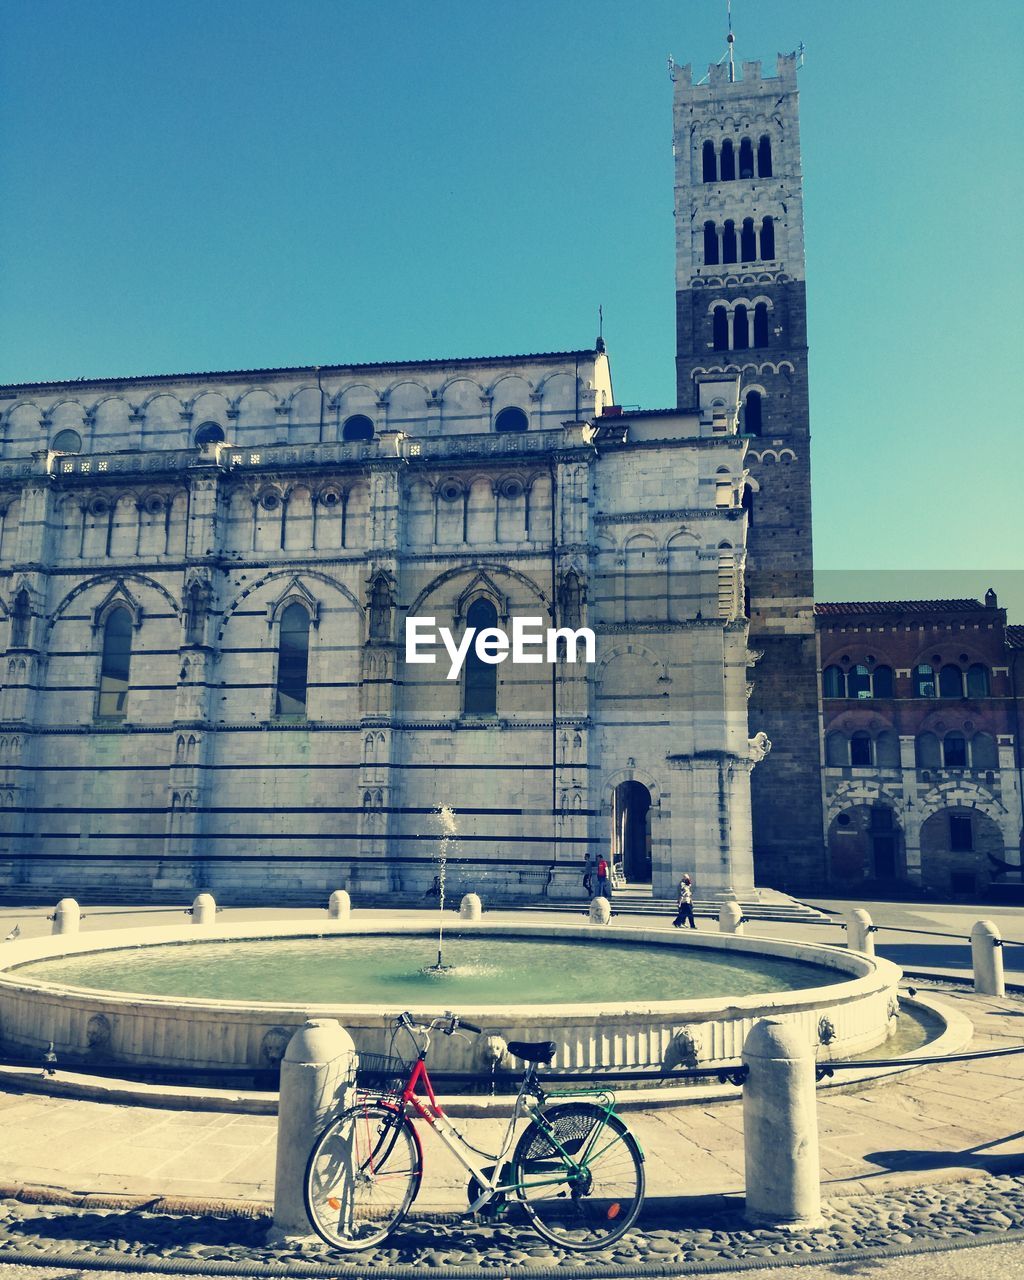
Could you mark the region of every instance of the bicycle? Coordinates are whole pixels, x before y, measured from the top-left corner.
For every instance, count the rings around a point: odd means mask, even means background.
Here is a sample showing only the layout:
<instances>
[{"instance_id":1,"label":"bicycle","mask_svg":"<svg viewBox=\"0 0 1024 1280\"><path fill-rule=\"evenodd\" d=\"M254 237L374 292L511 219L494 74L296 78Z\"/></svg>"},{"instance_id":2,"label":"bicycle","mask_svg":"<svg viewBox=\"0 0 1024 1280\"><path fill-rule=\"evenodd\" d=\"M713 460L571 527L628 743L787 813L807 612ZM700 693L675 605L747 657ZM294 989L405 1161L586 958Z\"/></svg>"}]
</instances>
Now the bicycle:
<instances>
[{"instance_id":1,"label":"bicycle","mask_svg":"<svg viewBox=\"0 0 1024 1280\"><path fill-rule=\"evenodd\" d=\"M332 1247L350 1252L379 1246L405 1218L421 1187L424 1155L412 1114L424 1121L469 1173L468 1212L478 1218L501 1219L512 1204L518 1204L535 1230L545 1239L573 1251L605 1248L632 1227L642 1207L645 1186L644 1157L639 1144L616 1113L614 1095L597 1087L546 1093L537 1079L537 1067L550 1064L557 1048L553 1042L508 1042L508 1052L527 1064L499 1153L491 1154L473 1145L452 1125L435 1096L426 1063L432 1034L482 1033L482 1029L450 1012L421 1024L405 1012L394 1023L389 1055L361 1055L357 1101L334 1119L315 1142L307 1164L304 1191L307 1214L319 1236ZM396 1037L404 1030L417 1050L412 1066L394 1054ZM530 1120L512 1151L516 1127L522 1114Z\"/></svg>"}]
</instances>

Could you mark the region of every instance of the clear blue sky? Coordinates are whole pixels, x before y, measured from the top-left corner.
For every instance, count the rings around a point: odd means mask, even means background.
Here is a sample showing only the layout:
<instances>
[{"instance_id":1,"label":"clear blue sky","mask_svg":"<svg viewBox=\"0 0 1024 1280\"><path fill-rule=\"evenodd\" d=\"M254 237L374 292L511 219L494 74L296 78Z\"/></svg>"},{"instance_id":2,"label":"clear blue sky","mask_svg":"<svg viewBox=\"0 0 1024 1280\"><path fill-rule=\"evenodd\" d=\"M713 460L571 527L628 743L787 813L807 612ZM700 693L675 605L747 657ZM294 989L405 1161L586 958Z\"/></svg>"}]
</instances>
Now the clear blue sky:
<instances>
[{"instance_id":1,"label":"clear blue sky","mask_svg":"<svg viewBox=\"0 0 1024 1280\"><path fill-rule=\"evenodd\" d=\"M657 407L674 401L671 97L665 55L703 70L724 51L724 0L645 0L644 4L378 0L104 0L0 4L0 381L567 349L592 345L601 302L619 401ZM1013 586L1024 540L1021 492L1022 107L1020 85L1024 5L960 0L734 0L738 58L763 58L807 44L801 83L806 202L816 545L819 567L971 571L923 586L975 594L996 571L1024 619L1024 588Z\"/></svg>"}]
</instances>

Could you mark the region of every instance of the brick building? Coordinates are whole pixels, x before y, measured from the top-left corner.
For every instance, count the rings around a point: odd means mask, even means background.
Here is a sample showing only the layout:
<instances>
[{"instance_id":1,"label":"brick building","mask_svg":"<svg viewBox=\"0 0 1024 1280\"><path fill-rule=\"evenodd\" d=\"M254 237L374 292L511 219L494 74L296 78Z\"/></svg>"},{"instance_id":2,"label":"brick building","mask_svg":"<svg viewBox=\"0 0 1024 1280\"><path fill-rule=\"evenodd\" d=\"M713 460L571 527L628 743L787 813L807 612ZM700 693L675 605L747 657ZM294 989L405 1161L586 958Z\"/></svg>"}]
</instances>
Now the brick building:
<instances>
[{"instance_id":1,"label":"brick building","mask_svg":"<svg viewBox=\"0 0 1024 1280\"><path fill-rule=\"evenodd\" d=\"M833 887L856 887L867 881L884 890L906 881L942 896L981 893L993 885L1020 883L1022 815L1022 729L1024 725L1024 628L1009 626L993 591L981 602L975 599L862 603L819 603L815 609L818 632L822 718L822 778L829 879Z\"/></svg>"}]
</instances>

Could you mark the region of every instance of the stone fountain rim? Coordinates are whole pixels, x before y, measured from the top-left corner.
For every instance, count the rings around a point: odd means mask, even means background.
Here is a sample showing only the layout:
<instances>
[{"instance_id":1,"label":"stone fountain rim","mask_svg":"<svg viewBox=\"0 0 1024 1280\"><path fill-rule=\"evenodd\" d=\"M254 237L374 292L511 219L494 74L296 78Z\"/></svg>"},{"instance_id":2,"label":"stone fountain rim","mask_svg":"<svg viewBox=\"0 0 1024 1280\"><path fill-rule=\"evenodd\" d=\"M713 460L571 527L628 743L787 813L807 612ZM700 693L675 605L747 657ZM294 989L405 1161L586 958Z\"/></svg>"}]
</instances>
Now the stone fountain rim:
<instances>
[{"instance_id":1,"label":"stone fountain rim","mask_svg":"<svg viewBox=\"0 0 1024 1280\"><path fill-rule=\"evenodd\" d=\"M796 960L851 974L850 980L822 987L696 999L604 1002L599 999L550 1004L467 1002L458 1012L508 1021L525 1016L570 1024L579 1021L642 1014L677 1014L691 1019L764 1010L777 1004L790 1011L817 1006L826 990L830 1004L844 1004L898 983L902 971L889 961L816 943L675 930L668 926L640 929L609 925L458 921L448 931L558 941L584 941L597 945L610 938L631 945L648 944L761 954ZM156 995L68 985L13 975L19 968L37 961L152 946L354 936L436 936L425 922L330 921L239 922L209 925L150 926L23 939L5 945L0 956L0 990L89 1000L92 1005L140 1009L175 1009L214 1014L257 1012L268 1017L336 1016L344 1012L388 1023L396 1010L381 1013L379 1005L354 1001L296 1002L199 998L180 995ZM436 1013L439 1004L408 1004L411 1013Z\"/></svg>"}]
</instances>

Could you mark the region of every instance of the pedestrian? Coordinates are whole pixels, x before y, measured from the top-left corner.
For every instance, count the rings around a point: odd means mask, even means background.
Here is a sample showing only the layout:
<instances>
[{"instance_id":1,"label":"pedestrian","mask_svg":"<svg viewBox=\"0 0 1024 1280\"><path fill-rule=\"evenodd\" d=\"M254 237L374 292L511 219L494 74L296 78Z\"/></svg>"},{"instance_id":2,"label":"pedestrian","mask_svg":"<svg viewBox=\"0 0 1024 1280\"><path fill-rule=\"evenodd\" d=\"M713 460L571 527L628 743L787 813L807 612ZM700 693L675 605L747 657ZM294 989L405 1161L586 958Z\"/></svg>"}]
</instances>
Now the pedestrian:
<instances>
[{"instance_id":1,"label":"pedestrian","mask_svg":"<svg viewBox=\"0 0 1024 1280\"><path fill-rule=\"evenodd\" d=\"M588 898L593 897L593 880L595 868L595 863L592 854L588 853L584 861L583 879L582 883L584 892Z\"/></svg>"},{"instance_id":2,"label":"pedestrian","mask_svg":"<svg viewBox=\"0 0 1024 1280\"><path fill-rule=\"evenodd\" d=\"M684 873L679 883L678 894L677 913L673 923L673 927L682 927L683 923L687 921L691 928L696 929L693 908L692 881L688 873Z\"/></svg>"},{"instance_id":3,"label":"pedestrian","mask_svg":"<svg viewBox=\"0 0 1024 1280\"><path fill-rule=\"evenodd\" d=\"M597 892L598 896L605 897L610 903L612 896L612 891L610 877L610 869L607 861L603 856L598 859L597 866Z\"/></svg>"}]
</instances>

